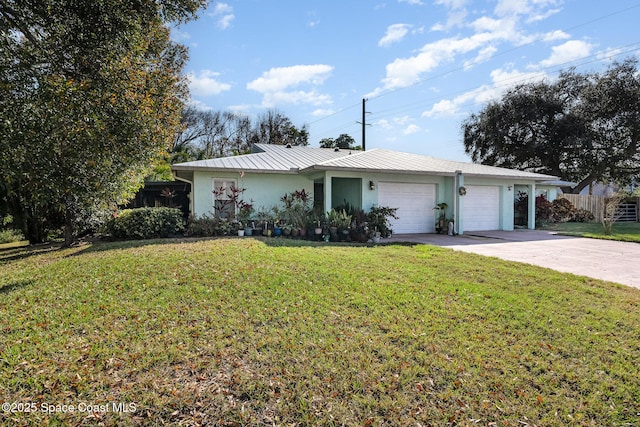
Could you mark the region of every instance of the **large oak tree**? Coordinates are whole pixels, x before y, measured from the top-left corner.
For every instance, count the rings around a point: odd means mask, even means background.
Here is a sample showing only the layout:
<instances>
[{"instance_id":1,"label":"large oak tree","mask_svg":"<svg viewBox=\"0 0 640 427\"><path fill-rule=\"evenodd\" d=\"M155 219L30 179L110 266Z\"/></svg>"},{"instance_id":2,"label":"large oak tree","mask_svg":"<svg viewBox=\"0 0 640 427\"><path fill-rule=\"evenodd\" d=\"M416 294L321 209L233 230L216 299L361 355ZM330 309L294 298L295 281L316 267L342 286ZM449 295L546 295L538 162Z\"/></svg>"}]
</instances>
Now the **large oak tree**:
<instances>
[{"instance_id":1,"label":"large oak tree","mask_svg":"<svg viewBox=\"0 0 640 427\"><path fill-rule=\"evenodd\" d=\"M187 57L185 49L170 40L167 22L191 19L206 0L7 0L0 3L0 149L0 197L31 243L43 241L48 229L65 225L65 242L70 243L75 225L81 216L98 205L121 200L138 188L152 160L170 148L188 92L182 70Z\"/></svg>"},{"instance_id":2,"label":"large oak tree","mask_svg":"<svg viewBox=\"0 0 640 427\"><path fill-rule=\"evenodd\" d=\"M554 175L578 183L572 190L575 194L596 181L627 183L640 177L640 151L638 145L640 137L640 79L637 68L637 60L631 58L622 62L613 64L603 73L580 74L572 70L562 73L555 82L545 81L519 85L506 92L500 100L488 104L479 113L473 114L462 123L465 151L476 163L513 168Z\"/></svg>"}]
</instances>

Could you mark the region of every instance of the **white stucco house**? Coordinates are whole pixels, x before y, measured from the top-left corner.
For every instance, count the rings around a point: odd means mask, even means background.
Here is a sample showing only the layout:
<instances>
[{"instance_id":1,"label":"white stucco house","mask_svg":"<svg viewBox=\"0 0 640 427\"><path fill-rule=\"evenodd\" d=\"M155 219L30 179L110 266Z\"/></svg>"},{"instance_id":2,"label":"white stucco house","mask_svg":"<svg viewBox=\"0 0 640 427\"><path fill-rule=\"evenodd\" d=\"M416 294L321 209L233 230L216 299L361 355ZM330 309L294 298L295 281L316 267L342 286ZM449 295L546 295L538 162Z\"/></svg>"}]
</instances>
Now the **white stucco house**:
<instances>
[{"instance_id":1,"label":"white stucco house","mask_svg":"<svg viewBox=\"0 0 640 427\"><path fill-rule=\"evenodd\" d=\"M514 192L516 188L525 189L530 196L528 228L535 228L535 197L538 183L558 179L552 176L476 164L444 160L427 156L374 148L367 151L340 150L280 145L255 144L250 154L181 163L172 165L175 179L191 183L190 211L197 216L212 214L215 201L214 188L232 185L246 189L243 198L252 201L255 207L279 205L280 198L287 193L302 189L313 195L314 202L326 211L347 202L366 211L375 205L398 208L398 218L392 225L395 233L435 233L436 205L445 202L448 206L446 212L447 218L453 218L456 233L486 230L514 230Z\"/></svg>"}]
</instances>

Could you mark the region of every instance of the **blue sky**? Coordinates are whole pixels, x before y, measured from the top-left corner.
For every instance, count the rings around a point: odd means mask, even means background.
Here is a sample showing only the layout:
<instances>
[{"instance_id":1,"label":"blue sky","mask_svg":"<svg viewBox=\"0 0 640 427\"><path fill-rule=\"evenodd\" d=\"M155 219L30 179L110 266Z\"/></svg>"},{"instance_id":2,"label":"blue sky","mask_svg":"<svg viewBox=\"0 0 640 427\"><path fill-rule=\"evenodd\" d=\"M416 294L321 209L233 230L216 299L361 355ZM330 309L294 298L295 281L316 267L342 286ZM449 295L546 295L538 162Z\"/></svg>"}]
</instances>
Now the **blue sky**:
<instances>
[{"instance_id":1,"label":"blue sky","mask_svg":"<svg viewBox=\"0 0 640 427\"><path fill-rule=\"evenodd\" d=\"M295 1L227 0L210 3L199 19L172 29L172 37L190 48L190 60L186 66L193 102L204 109L237 111L255 117L268 109L276 109L290 118L296 126L309 125L311 146L317 146L320 139L347 133L361 143L362 98L367 98L366 148L384 148L465 161L460 124L471 113L479 110L488 101L499 97L505 89L518 83L556 78L560 70L575 67L579 72L602 71L613 61L640 54L640 1L554 0L371 0L299 0Z\"/></svg>"}]
</instances>

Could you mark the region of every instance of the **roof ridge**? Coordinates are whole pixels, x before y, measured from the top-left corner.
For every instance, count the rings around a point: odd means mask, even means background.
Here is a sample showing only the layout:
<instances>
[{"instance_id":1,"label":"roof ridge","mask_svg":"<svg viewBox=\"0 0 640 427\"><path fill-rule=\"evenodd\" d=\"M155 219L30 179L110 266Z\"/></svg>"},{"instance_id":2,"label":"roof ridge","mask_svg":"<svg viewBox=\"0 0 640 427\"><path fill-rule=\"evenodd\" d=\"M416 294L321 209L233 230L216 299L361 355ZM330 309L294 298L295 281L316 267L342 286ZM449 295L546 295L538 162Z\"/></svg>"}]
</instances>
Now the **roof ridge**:
<instances>
[{"instance_id":1,"label":"roof ridge","mask_svg":"<svg viewBox=\"0 0 640 427\"><path fill-rule=\"evenodd\" d=\"M362 155L368 152L379 150L376 148L367 151L359 150L348 149L349 151L348 153L343 156L336 158L324 160L324 161L316 163L316 165L322 165L328 162L330 162L349 156L355 156ZM344 150L348 150L346 149L339 149L340 151Z\"/></svg>"}]
</instances>

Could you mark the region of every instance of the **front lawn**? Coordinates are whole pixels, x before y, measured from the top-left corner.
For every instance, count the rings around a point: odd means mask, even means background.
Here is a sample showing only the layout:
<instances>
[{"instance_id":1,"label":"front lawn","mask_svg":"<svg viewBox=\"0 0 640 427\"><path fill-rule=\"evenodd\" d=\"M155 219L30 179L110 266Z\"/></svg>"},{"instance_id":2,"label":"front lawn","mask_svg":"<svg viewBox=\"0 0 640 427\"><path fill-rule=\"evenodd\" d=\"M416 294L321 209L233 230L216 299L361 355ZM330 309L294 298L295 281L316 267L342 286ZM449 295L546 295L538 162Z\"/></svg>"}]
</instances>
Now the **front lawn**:
<instances>
[{"instance_id":1,"label":"front lawn","mask_svg":"<svg viewBox=\"0 0 640 427\"><path fill-rule=\"evenodd\" d=\"M635 426L640 418L640 291L628 287L426 245L355 247L245 238L231 239L103 243L62 250L49 247L0 250L0 399L4 402L0 425L312 425L378 426L382 425L489 426Z\"/></svg>"},{"instance_id":2,"label":"front lawn","mask_svg":"<svg viewBox=\"0 0 640 427\"><path fill-rule=\"evenodd\" d=\"M602 225L599 223L582 223L569 222L565 223L556 223L545 225L543 229L555 231L565 235L594 238L612 240L634 242L640 242L640 223L636 222L621 222L613 224L613 233L609 235L604 234Z\"/></svg>"}]
</instances>

